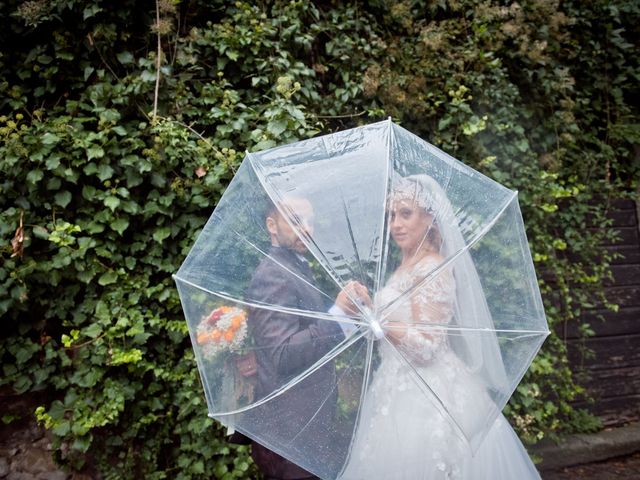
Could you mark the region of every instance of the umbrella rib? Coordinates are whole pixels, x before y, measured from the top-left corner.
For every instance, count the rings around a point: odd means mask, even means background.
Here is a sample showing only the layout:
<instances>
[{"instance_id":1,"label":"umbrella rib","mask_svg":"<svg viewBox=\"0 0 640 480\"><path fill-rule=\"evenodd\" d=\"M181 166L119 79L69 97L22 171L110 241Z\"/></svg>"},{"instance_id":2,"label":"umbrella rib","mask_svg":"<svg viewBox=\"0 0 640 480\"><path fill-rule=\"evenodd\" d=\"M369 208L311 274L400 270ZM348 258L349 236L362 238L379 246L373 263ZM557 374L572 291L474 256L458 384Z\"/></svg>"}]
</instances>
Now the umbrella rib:
<instances>
[{"instance_id":1,"label":"umbrella rib","mask_svg":"<svg viewBox=\"0 0 640 480\"><path fill-rule=\"evenodd\" d=\"M436 406L442 409L453 423L460 434L465 441L469 442L469 439L459 423L449 411L440 398L420 375L410 361L404 355L401 350L397 349L393 343L386 337L384 339L391 346L392 350L410 369L413 374L413 380L418 382L418 386L422 391L425 387L436 401Z\"/></svg>"},{"instance_id":2,"label":"umbrella rib","mask_svg":"<svg viewBox=\"0 0 640 480\"><path fill-rule=\"evenodd\" d=\"M253 158L251 153L247 153L247 158L256 175L257 178L270 200L276 207L286 222L296 233L301 240L305 245L312 256L317 260L319 264L332 279L342 290L344 286L339 279L338 274L334 270L324 254L315 241L310 235L303 235L300 231L297 224L290 221L289 217L281 207L282 200L275 189L271 189L267 188L267 184L264 178L264 173L259 164L254 163ZM363 308L357 298L353 297L352 293L347 290L345 292L350 299L359 311L364 315ZM309 248L309 245L313 245L314 249Z\"/></svg>"},{"instance_id":3,"label":"umbrella rib","mask_svg":"<svg viewBox=\"0 0 640 480\"><path fill-rule=\"evenodd\" d=\"M293 378L287 383L260 400L238 409L226 412L215 412L207 414L211 417L233 415L245 412L262 405L281 395L314 373L320 368L350 347L364 336L364 331L358 331L345 339L328 352L311 366L299 375Z\"/></svg>"},{"instance_id":4,"label":"umbrella rib","mask_svg":"<svg viewBox=\"0 0 640 480\"><path fill-rule=\"evenodd\" d=\"M309 420L291 440L289 443L289 445L293 444L300 434L301 435L313 420L320 412L328 400L330 396L327 396L320 406L318 407L316 411L313 415ZM336 388L340 381L346 375L347 369L346 367L337 380L334 388Z\"/></svg>"},{"instance_id":5,"label":"umbrella rib","mask_svg":"<svg viewBox=\"0 0 640 480\"><path fill-rule=\"evenodd\" d=\"M392 169L391 158L391 153L393 134L393 126L391 118L390 116L388 119L388 132L386 157L385 161L386 165L385 180L385 191L383 196L382 215L380 238L381 246L381 255L380 260L378 263L374 287L374 291L377 292L380 287L383 273L386 269L388 247L389 243L388 238L390 233L385 220L386 214L386 207L390 185L389 185L391 176L390 171Z\"/></svg>"},{"instance_id":6,"label":"umbrella rib","mask_svg":"<svg viewBox=\"0 0 640 480\"><path fill-rule=\"evenodd\" d=\"M522 231L524 235L519 235L518 239L521 251L529 251L529 267L531 270L529 277L530 287L533 292L537 292L537 294L534 293L535 301L538 311L542 312L544 324L548 326L545 315L543 302L540 293L537 282L537 278L534 266L530 254L528 242L524 228L524 222L519 204L516 204L520 221L522 222Z\"/></svg>"},{"instance_id":7,"label":"umbrella rib","mask_svg":"<svg viewBox=\"0 0 640 480\"><path fill-rule=\"evenodd\" d=\"M483 238L486 233L491 229L517 196L517 192L513 192L511 196L496 215L473 239L457 252L439 265L422 279L421 281L417 283L383 307L381 310L387 312L382 316L381 321L385 319L393 310L391 307L403 301L414 292L426 284L430 280L451 264Z\"/></svg>"},{"instance_id":8,"label":"umbrella rib","mask_svg":"<svg viewBox=\"0 0 640 480\"><path fill-rule=\"evenodd\" d=\"M294 442L306 429L317 416L324 406L330 397L328 395L322 402L311 417L300 430L295 436L293 436L287 444L289 446L293 444Z\"/></svg>"},{"instance_id":9,"label":"umbrella rib","mask_svg":"<svg viewBox=\"0 0 640 480\"><path fill-rule=\"evenodd\" d=\"M366 396L369 386L369 382L372 363L374 342L370 339L367 343L367 349L365 363L365 370L363 376L363 383L360 396L359 406L356 419L354 424L356 429L359 429L361 415ZM352 435L349 446L347 458L350 456L353 445L357 435Z\"/></svg>"},{"instance_id":10,"label":"umbrella rib","mask_svg":"<svg viewBox=\"0 0 640 480\"><path fill-rule=\"evenodd\" d=\"M354 317L344 316L336 316L328 313L302 310L295 309L291 308L252 302L238 299L224 293L213 291L182 278L177 275L173 275L174 280L177 280L201 291L224 299L236 303L252 308L267 310L282 313L326 320L342 323L348 323L358 325L366 325L365 322L354 320Z\"/></svg>"},{"instance_id":11,"label":"umbrella rib","mask_svg":"<svg viewBox=\"0 0 640 480\"><path fill-rule=\"evenodd\" d=\"M347 227L349 235L353 248L354 253L358 266L360 273L360 278L363 283L365 280L365 276L360 257L358 251L357 245L354 237L351 223L344 198L341 190L341 201L345 217L347 223Z\"/></svg>"},{"instance_id":12,"label":"umbrella rib","mask_svg":"<svg viewBox=\"0 0 640 480\"><path fill-rule=\"evenodd\" d=\"M519 333L526 334L522 336L533 336L543 334L548 334L549 330L533 330L517 329L513 330L507 329L495 329L472 327L468 327L437 323L404 323L401 325L390 325L385 328L393 330L396 329L405 329L409 327L421 328L427 330L435 329L438 330L459 331L464 332L470 331L471 332L485 332L508 333Z\"/></svg>"}]
</instances>

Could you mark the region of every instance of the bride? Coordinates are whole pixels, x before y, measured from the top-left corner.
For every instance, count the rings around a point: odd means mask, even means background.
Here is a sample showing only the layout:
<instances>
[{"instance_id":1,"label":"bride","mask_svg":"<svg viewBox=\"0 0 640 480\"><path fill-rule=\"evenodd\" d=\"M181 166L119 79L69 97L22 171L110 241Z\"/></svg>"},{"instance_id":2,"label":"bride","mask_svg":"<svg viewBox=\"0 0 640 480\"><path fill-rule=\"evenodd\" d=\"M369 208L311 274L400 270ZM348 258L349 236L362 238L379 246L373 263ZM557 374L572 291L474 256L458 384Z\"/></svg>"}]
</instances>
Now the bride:
<instances>
[{"instance_id":1,"label":"bride","mask_svg":"<svg viewBox=\"0 0 640 480\"><path fill-rule=\"evenodd\" d=\"M396 179L389 206L389 231L401 254L401 263L376 297L372 307L384 330L384 338L374 343L373 357L377 366L371 373L345 466L340 479L434 479L536 479L540 478L519 439L501 414L489 429L486 420L497 408L490 395L507 379L495 335L474 336L464 329L446 328L458 325L490 328L491 319L475 268L468 253L458 254L453 262L449 260L466 245L455 221L453 209L440 186L428 175L416 175ZM356 292L362 296L362 286L357 284ZM364 303L372 304L365 293Z\"/></svg>"}]
</instances>

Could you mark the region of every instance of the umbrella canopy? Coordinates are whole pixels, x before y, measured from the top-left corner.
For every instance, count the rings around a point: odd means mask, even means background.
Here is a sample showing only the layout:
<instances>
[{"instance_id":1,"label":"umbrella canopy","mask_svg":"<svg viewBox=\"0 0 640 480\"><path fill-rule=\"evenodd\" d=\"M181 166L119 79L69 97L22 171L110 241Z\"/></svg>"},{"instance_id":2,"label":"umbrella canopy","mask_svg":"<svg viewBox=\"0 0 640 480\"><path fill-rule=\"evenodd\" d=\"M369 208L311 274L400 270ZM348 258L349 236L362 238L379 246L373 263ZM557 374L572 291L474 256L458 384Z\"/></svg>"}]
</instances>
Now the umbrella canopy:
<instances>
[{"instance_id":1,"label":"umbrella canopy","mask_svg":"<svg viewBox=\"0 0 640 480\"><path fill-rule=\"evenodd\" d=\"M429 432L431 422L446 422L463 442L475 451L509 398L549 332L515 192L486 177L390 121L386 121L255 153L249 152L175 277L189 329L210 415L322 478L338 478L348 461L366 410L370 410L379 378L403 372L433 414L415 418ZM412 230L392 230L403 199L424 210L431 222L418 242L429 242L439 250L402 284L402 246L411 240ZM434 370L440 345L446 345L465 376L467 403L456 394L451 382ZM372 302L346 288L359 312L348 317L331 309L337 294L355 281L366 287ZM393 330L411 330L418 342L392 342ZM446 313L431 296L435 290L447 296ZM387 409L402 408L396 400L376 407L386 417ZM427 307L422 313L406 309L422 300Z\"/></svg>"}]
</instances>

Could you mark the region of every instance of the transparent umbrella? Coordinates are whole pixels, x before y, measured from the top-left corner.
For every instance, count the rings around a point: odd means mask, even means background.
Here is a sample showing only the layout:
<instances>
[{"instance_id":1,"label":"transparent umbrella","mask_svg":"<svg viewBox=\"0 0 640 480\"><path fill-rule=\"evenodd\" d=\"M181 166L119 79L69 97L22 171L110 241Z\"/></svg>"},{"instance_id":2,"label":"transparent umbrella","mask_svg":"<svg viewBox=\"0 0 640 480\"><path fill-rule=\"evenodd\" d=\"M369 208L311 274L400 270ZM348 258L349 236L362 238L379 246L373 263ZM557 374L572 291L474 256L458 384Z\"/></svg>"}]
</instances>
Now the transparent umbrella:
<instances>
[{"instance_id":1,"label":"transparent umbrella","mask_svg":"<svg viewBox=\"0 0 640 480\"><path fill-rule=\"evenodd\" d=\"M476 452L549 332L517 200L517 193L502 186L388 120L247 155L175 277L211 416L321 478L363 478L363 465L382 461L391 471L420 476L450 456ZM349 315L335 308L336 296L342 291L352 309Z\"/></svg>"}]
</instances>

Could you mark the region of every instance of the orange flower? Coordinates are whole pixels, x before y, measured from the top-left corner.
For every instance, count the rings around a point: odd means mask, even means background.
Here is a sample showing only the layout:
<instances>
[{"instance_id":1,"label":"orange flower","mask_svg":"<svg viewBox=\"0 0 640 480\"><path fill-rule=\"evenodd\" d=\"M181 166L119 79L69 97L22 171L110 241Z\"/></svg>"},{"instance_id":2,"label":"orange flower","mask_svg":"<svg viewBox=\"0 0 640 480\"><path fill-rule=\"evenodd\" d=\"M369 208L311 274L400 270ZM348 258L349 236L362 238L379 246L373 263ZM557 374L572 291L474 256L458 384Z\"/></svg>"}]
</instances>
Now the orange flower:
<instances>
[{"instance_id":1,"label":"orange flower","mask_svg":"<svg viewBox=\"0 0 640 480\"><path fill-rule=\"evenodd\" d=\"M235 333L233 329L228 329L224 334L224 338L227 342L231 342L233 340L234 336Z\"/></svg>"},{"instance_id":2,"label":"orange flower","mask_svg":"<svg viewBox=\"0 0 640 480\"><path fill-rule=\"evenodd\" d=\"M211 332L210 336L213 341L218 342L219 342L222 335L222 333L220 330L216 329L215 329Z\"/></svg>"},{"instance_id":3,"label":"orange flower","mask_svg":"<svg viewBox=\"0 0 640 480\"><path fill-rule=\"evenodd\" d=\"M233 318L231 322L231 327L235 330L237 330L241 325L244 320L243 316L242 315L238 315L234 317Z\"/></svg>"},{"instance_id":4,"label":"orange flower","mask_svg":"<svg viewBox=\"0 0 640 480\"><path fill-rule=\"evenodd\" d=\"M210 336L209 333L205 332L201 332L197 334L197 341L199 344L203 344L208 342L210 340Z\"/></svg>"}]
</instances>

